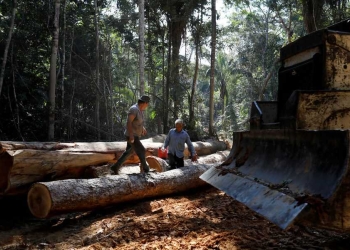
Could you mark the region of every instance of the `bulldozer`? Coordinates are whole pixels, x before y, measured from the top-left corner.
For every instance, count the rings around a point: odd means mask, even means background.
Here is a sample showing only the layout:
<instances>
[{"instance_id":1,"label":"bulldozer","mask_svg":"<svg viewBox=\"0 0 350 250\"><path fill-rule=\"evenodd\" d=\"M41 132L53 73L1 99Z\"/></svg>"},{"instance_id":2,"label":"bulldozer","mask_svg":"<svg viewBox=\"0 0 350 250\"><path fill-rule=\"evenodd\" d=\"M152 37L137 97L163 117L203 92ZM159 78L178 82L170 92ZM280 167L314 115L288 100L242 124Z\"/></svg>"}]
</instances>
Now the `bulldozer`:
<instances>
[{"instance_id":1,"label":"bulldozer","mask_svg":"<svg viewBox=\"0 0 350 250\"><path fill-rule=\"evenodd\" d=\"M278 82L277 101L253 101L250 108L249 130L233 132L233 142L229 157L219 166L213 167L201 175L201 179L224 192L283 229L287 229L295 223L304 223L315 226L344 231L350 231L350 173L349 166L350 96L350 19L348 19L311 33L288 44L280 49L280 67L278 71Z\"/></svg>"}]
</instances>

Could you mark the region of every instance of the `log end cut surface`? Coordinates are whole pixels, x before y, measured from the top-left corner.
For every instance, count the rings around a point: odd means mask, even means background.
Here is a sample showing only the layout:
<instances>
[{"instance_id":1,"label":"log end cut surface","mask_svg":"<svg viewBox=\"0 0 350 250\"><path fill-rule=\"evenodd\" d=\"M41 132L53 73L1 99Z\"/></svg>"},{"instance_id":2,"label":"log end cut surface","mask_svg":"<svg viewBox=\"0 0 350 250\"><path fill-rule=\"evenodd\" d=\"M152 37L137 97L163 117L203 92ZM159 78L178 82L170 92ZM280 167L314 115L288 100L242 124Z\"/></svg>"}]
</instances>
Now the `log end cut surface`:
<instances>
[{"instance_id":1,"label":"log end cut surface","mask_svg":"<svg viewBox=\"0 0 350 250\"><path fill-rule=\"evenodd\" d=\"M158 172L164 172L168 170L168 165L166 161L158 157L154 156L147 156L146 159L147 163L149 164L150 168L154 169Z\"/></svg>"},{"instance_id":2,"label":"log end cut surface","mask_svg":"<svg viewBox=\"0 0 350 250\"><path fill-rule=\"evenodd\" d=\"M48 191L47 187L39 183L35 183L32 187L28 193L27 200L28 206L30 210L33 215L39 218L45 218L47 217L50 210L51 210L52 202L49 190Z\"/></svg>"}]
</instances>

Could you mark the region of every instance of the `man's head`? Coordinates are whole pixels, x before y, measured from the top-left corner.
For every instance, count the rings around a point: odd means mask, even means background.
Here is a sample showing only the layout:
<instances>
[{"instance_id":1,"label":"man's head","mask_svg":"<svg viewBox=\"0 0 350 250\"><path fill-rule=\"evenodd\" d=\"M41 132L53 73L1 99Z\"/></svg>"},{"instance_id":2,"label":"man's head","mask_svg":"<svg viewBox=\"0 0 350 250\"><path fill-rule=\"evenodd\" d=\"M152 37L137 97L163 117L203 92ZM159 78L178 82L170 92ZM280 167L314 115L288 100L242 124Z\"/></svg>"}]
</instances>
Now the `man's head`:
<instances>
[{"instance_id":1,"label":"man's head","mask_svg":"<svg viewBox=\"0 0 350 250\"><path fill-rule=\"evenodd\" d=\"M149 103L150 101L150 97L146 95L142 95L139 99L138 101L140 102L144 102Z\"/></svg>"},{"instance_id":2,"label":"man's head","mask_svg":"<svg viewBox=\"0 0 350 250\"><path fill-rule=\"evenodd\" d=\"M182 119L177 119L175 122L175 127L177 132L180 132L183 128L183 124L184 126L183 121Z\"/></svg>"},{"instance_id":3,"label":"man's head","mask_svg":"<svg viewBox=\"0 0 350 250\"><path fill-rule=\"evenodd\" d=\"M147 108L150 101L150 97L145 95L141 96L138 100L138 104L141 110L145 110Z\"/></svg>"}]
</instances>

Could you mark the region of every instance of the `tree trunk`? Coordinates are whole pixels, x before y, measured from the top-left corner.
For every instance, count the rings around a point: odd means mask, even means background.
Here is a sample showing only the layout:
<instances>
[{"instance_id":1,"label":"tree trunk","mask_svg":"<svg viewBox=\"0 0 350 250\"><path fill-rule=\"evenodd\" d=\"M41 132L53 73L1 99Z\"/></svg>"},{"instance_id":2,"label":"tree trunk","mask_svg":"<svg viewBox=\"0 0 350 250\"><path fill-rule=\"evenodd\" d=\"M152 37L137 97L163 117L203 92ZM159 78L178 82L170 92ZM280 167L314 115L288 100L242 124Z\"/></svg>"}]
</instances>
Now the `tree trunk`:
<instances>
[{"instance_id":1,"label":"tree trunk","mask_svg":"<svg viewBox=\"0 0 350 250\"><path fill-rule=\"evenodd\" d=\"M57 151L52 151L32 150L27 150L7 151L0 154L0 163L1 167L0 172L0 193L7 195L14 195L25 191L28 185L38 181L50 181L59 179L78 178L84 178L84 171L89 166L102 164L111 161L115 158L115 154L89 153L81 153Z\"/></svg>"},{"instance_id":2,"label":"tree trunk","mask_svg":"<svg viewBox=\"0 0 350 250\"><path fill-rule=\"evenodd\" d=\"M184 163L185 166L192 166L198 164L213 164L218 162L222 162L226 159L230 152L229 150L224 150L226 151L221 151L213 154L207 155L203 157L199 157L196 163L191 161L193 160L189 159L185 160ZM148 165L149 163L150 168L154 169L158 172L164 172L170 170L170 166L168 165L167 161L163 159L156 156L150 156L146 157L146 158Z\"/></svg>"},{"instance_id":3,"label":"tree trunk","mask_svg":"<svg viewBox=\"0 0 350 250\"><path fill-rule=\"evenodd\" d=\"M169 117L169 113L170 109L169 110L170 102L169 98L170 96L171 74L171 49L172 45L171 32L168 32L168 42L167 61L167 70L166 74L165 91L165 95L164 102L163 125L163 133L168 133L169 129L168 121ZM171 29L172 23L168 16L167 21L169 29L170 31ZM165 45L164 42L163 45Z\"/></svg>"},{"instance_id":4,"label":"tree trunk","mask_svg":"<svg viewBox=\"0 0 350 250\"><path fill-rule=\"evenodd\" d=\"M101 138L100 119L100 97L101 93L100 90L100 62L99 37L99 12L97 4L97 0L95 0L94 3L94 10L95 8L94 18L96 46L96 50L95 54L96 60L96 76L95 74L96 82L96 93L95 100L96 104L95 111L95 123L97 135L97 139L99 142Z\"/></svg>"},{"instance_id":5,"label":"tree trunk","mask_svg":"<svg viewBox=\"0 0 350 250\"><path fill-rule=\"evenodd\" d=\"M48 151L54 151L84 153L114 153L118 156L120 154L125 150L126 146L126 141L120 142L85 142L67 143L45 142L17 142L3 141L1 143L3 150L28 150L28 149ZM197 155L208 155L214 153L218 151L226 150L229 146L226 142L220 141L213 140L204 142L200 141L192 143L196 151ZM141 141L144 146L146 150L153 153L153 155L157 155L159 148L163 146L163 142L153 142L146 139ZM185 157L189 157L190 153L187 148L187 145L185 145L185 152L184 150Z\"/></svg>"},{"instance_id":6,"label":"tree trunk","mask_svg":"<svg viewBox=\"0 0 350 250\"><path fill-rule=\"evenodd\" d=\"M65 97L65 81L66 75L65 71L66 67L66 36L67 24L66 19L67 1L65 0L63 2L63 22L62 43L62 47L61 68L62 75L61 80L61 103L60 108L61 112L60 123L60 135L59 139L64 137L63 133L65 125L65 107L64 103Z\"/></svg>"},{"instance_id":7,"label":"tree trunk","mask_svg":"<svg viewBox=\"0 0 350 250\"><path fill-rule=\"evenodd\" d=\"M224 150L226 151L221 151L216 153L201 157L199 157L197 162L193 162L189 159L185 160L184 163L185 166L190 166L198 164L212 164L225 161L230 152L229 150ZM163 159L156 156L146 156L146 160L149 165L151 169L153 169L157 172L164 172L170 170L170 168L166 160ZM86 176L92 178L96 178L112 174L110 167L107 164L102 166L94 166L87 168L86 172ZM140 167L133 165L135 166L127 166L123 167L119 170L119 174L131 174L140 173Z\"/></svg>"},{"instance_id":8,"label":"tree trunk","mask_svg":"<svg viewBox=\"0 0 350 250\"><path fill-rule=\"evenodd\" d=\"M144 18L144 0L139 0L139 71L140 91L140 95L143 95L145 90L144 68L144 25L145 27Z\"/></svg>"},{"instance_id":9,"label":"tree trunk","mask_svg":"<svg viewBox=\"0 0 350 250\"><path fill-rule=\"evenodd\" d=\"M323 0L313 1L315 0L302 0L302 10L304 25L308 33L314 32L315 31L320 28L321 28L321 17L325 1Z\"/></svg>"},{"instance_id":10,"label":"tree trunk","mask_svg":"<svg viewBox=\"0 0 350 250\"><path fill-rule=\"evenodd\" d=\"M11 18L11 22L8 35L8 38L7 38L5 47L4 52L2 64L0 71L0 96L1 96L3 81L5 73L7 58L7 56L9 48L11 41L14 28L14 23L17 10L17 1L15 0L13 0L13 6Z\"/></svg>"},{"instance_id":11,"label":"tree trunk","mask_svg":"<svg viewBox=\"0 0 350 250\"><path fill-rule=\"evenodd\" d=\"M269 82L273 75L273 74L275 71L276 64L280 61L279 57L277 57L274 61L268 74L265 78L263 82L263 86L261 90L260 91L259 95L258 100L261 101L263 100L263 96L265 91L267 87L268 82Z\"/></svg>"},{"instance_id":12,"label":"tree trunk","mask_svg":"<svg viewBox=\"0 0 350 250\"><path fill-rule=\"evenodd\" d=\"M29 185L35 182L47 180L50 181L59 179L76 178L87 178L92 176L85 170L92 166L96 166L114 162L119 158L126 148L126 142L113 142L107 143L103 142L85 143L16 143L12 144L8 143L2 144L3 148L0 152L0 193L7 195L12 195L21 193L26 191ZM225 142L212 141L214 142L192 142L198 155L206 155L227 149ZM157 156L159 147L164 143L142 142L146 150L146 156ZM136 164L140 162L136 154L133 154L124 164ZM185 157L188 157L189 153L186 147L185 152ZM12 147L13 151L8 149Z\"/></svg>"},{"instance_id":13,"label":"tree trunk","mask_svg":"<svg viewBox=\"0 0 350 250\"><path fill-rule=\"evenodd\" d=\"M209 136L213 136L215 134L214 129L214 99L215 69L215 59L216 39L216 0L211 0L212 4L212 11L211 15L212 27L211 33L212 31L211 40L211 58L210 85L210 89L209 108Z\"/></svg>"},{"instance_id":14,"label":"tree trunk","mask_svg":"<svg viewBox=\"0 0 350 250\"><path fill-rule=\"evenodd\" d=\"M35 183L30 189L27 196L27 200L30 211L35 217L42 218L46 218L55 215L69 212L90 210L111 205L153 197L162 196L181 192L206 185L208 185L198 177L201 175L213 165L203 165L199 164L184 168L169 171L161 173L156 173L128 175L114 175L92 179L72 179L59 181Z\"/></svg>"},{"instance_id":15,"label":"tree trunk","mask_svg":"<svg viewBox=\"0 0 350 250\"><path fill-rule=\"evenodd\" d=\"M75 85L76 87L75 79L71 79L71 90L69 93L69 108L68 113L69 111L68 120L68 126L67 124L68 130L68 139L69 141L72 137L73 133L73 103L75 92ZM71 37L71 41L69 51L69 75L70 77L73 75L72 71L73 67L72 62L72 57L74 41L74 28L72 31Z\"/></svg>"},{"instance_id":16,"label":"tree trunk","mask_svg":"<svg viewBox=\"0 0 350 250\"><path fill-rule=\"evenodd\" d=\"M52 41L51 59L50 62L50 75L49 98L49 122L48 137L49 141L54 139L55 119L55 107L56 109L55 100L56 96L55 91L57 79L56 77L57 55L59 39L59 20L60 4L60 0L55 0L55 4L54 27Z\"/></svg>"},{"instance_id":17,"label":"tree trunk","mask_svg":"<svg viewBox=\"0 0 350 250\"><path fill-rule=\"evenodd\" d=\"M189 126L190 130L194 130L195 128L194 110L195 104L194 99L195 101L195 96L197 80L198 76L199 66L199 59L200 39L200 34L197 27L197 29L195 35L195 64L194 73L191 91L190 97L189 108Z\"/></svg>"}]
</instances>

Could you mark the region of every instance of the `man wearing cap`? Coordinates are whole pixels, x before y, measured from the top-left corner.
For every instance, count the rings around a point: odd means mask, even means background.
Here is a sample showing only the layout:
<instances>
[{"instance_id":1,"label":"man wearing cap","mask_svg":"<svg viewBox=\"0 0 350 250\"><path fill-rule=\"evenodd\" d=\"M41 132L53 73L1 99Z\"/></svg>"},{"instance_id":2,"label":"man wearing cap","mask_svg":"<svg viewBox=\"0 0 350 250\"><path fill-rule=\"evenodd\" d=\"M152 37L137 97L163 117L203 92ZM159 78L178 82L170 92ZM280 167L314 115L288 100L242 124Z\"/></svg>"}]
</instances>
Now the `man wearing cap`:
<instances>
[{"instance_id":1,"label":"man wearing cap","mask_svg":"<svg viewBox=\"0 0 350 250\"><path fill-rule=\"evenodd\" d=\"M197 155L195 151L194 147L187 132L183 129L183 120L178 118L175 122L175 128L170 129L170 130L165 140L163 147L164 148L168 147L168 154L169 164L171 169L179 168L184 166L184 155L185 143L186 143L191 154L191 160L193 161L197 161Z\"/></svg>"},{"instance_id":2,"label":"man wearing cap","mask_svg":"<svg viewBox=\"0 0 350 250\"><path fill-rule=\"evenodd\" d=\"M144 111L147 108L150 101L150 97L145 95L144 95L139 98L138 103L133 105L129 108L128 113L126 129L124 135L126 136L127 144L126 150L125 150L116 163L111 166L111 170L117 175L120 168L126 160L130 157L133 152L135 152L139 158L141 163L141 172L149 172L149 166L146 161L145 156L145 149L140 140L140 137L146 134L147 132L144 126Z\"/></svg>"}]
</instances>

